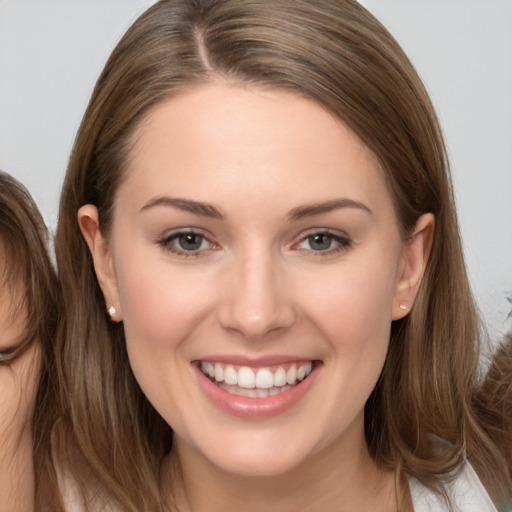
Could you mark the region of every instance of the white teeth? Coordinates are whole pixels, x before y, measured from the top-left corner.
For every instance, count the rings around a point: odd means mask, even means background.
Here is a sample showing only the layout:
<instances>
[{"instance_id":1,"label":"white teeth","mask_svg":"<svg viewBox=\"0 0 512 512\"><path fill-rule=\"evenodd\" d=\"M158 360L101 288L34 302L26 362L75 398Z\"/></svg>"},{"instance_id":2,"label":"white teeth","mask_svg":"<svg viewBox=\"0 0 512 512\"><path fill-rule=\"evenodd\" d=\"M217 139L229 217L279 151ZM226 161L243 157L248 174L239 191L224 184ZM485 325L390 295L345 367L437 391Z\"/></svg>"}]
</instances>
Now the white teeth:
<instances>
[{"instance_id":1,"label":"white teeth","mask_svg":"<svg viewBox=\"0 0 512 512\"><path fill-rule=\"evenodd\" d=\"M272 372L268 369L259 369L256 375L256 387L266 389L272 388L274 385L274 378Z\"/></svg>"},{"instance_id":2,"label":"white teeth","mask_svg":"<svg viewBox=\"0 0 512 512\"><path fill-rule=\"evenodd\" d=\"M275 373L274 372L273 381L273 385L277 387L286 385L287 383L286 376L286 372L283 367L279 367Z\"/></svg>"},{"instance_id":3,"label":"white teeth","mask_svg":"<svg viewBox=\"0 0 512 512\"><path fill-rule=\"evenodd\" d=\"M240 396L243 396L253 398L257 398L258 396L258 390L254 389L247 389L238 387L235 393L236 394Z\"/></svg>"},{"instance_id":4,"label":"white teeth","mask_svg":"<svg viewBox=\"0 0 512 512\"><path fill-rule=\"evenodd\" d=\"M265 398L269 396L273 396L288 390L291 389L291 386L287 385L280 387L273 387L269 389L245 389L238 386L228 386L223 383L217 383L217 385L230 393L235 395L253 398Z\"/></svg>"},{"instance_id":5,"label":"white teeth","mask_svg":"<svg viewBox=\"0 0 512 512\"><path fill-rule=\"evenodd\" d=\"M227 365L224 371L224 382L229 385L236 385L238 382L238 377L237 372L232 365Z\"/></svg>"},{"instance_id":6,"label":"white teeth","mask_svg":"<svg viewBox=\"0 0 512 512\"><path fill-rule=\"evenodd\" d=\"M293 364L288 370L286 376L286 380L289 385L293 385L295 383L296 379L296 368Z\"/></svg>"},{"instance_id":7,"label":"white teeth","mask_svg":"<svg viewBox=\"0 0 512 512\"><path fill-rule=\"evenodd\" d=\"M305 365L299 367L297 371L297 379L301 381L311 372L312 368L312 362L311 364L310 362Z\"/></svg>"},{"instance_id":8,"label":"white teeth","mask_svg":"<svg viewBox=\"0 0 512 512\"><path fill-rule=\"evenodd\" d=\"M288 389L308 376L311 372L313 367L312 362L308 362L301 365L291 364L287 370L282 366L275 368L273 372L270 368L261 368L257 370L246 366L241 366L238 370L232 365L225 365L219 362L214 363L210 362L201 362L200 367L203 373L219 384L223 383L231 388L241 388L245 390L253 390L255 389L266 392L254 394L254 396L268 396L281 392L282 388ZM244 396L253 396L253 392L248 394L244 392Z\"/></svg>"},{"instance_id":9,"label":"white teeth","mask_svg":"<svg viewBox=\"0 0 512 512\"><path fill-rule=\"evenodd\" d=\"M256 382L255 376L253 371L251 368L243 366L239 368L238 375L238 386L242 388L251 389L255 388Z\"/></svg>"},{"instance_id":10,"label":"white teeth","mask_svg":"<svg viewBox=\"0 0 512 512\"><path fill-rule=\"evenodd\" d=\"M215 367L214 373L215 371L215 380L218 382L222 382L224 379L224 371L222 366L220 363L216 363L214 369Z\"/></svg>"}]
</instances>

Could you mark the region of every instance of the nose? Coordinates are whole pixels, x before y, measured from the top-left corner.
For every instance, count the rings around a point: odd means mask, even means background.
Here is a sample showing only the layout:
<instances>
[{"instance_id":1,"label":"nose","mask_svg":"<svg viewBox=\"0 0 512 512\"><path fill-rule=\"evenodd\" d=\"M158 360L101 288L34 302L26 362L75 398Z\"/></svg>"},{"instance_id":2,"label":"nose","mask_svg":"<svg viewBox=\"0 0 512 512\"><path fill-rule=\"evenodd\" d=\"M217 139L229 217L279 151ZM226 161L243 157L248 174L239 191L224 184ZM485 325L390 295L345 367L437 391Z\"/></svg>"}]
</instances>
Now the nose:
<instances>
[{"instance_id":1,"label":"nose","mask_svg":"<svg viewBox=\"0 0 512 512\"><path fill-rule=\"evenodd\" d=\"M218 317L221 324L227 330L238 333L248 340L260 340L272 333L276 333L291 327L296 322L296 314L289 293L283 273L270 255L263 257L254 255L234 262L229 271L230 278L226 280L225 298L218 307Z\"/></svg>"}]
</instances>

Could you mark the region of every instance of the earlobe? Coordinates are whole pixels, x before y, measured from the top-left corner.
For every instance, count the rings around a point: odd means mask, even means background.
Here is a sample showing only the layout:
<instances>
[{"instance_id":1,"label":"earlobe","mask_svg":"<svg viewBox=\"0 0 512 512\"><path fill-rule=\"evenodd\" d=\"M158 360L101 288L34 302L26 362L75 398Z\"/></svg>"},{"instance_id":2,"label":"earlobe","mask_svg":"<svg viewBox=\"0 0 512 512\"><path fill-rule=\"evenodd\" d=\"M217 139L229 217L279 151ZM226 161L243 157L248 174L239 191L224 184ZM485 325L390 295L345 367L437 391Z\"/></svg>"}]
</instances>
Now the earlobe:
<instances>
[{"instance_id":1,"label":"earlobe","mask_svg":"<svg viewBox=\"0 0 512 512\"><path fill-rule=\"evenodd\" d=\"M419 217L412 235L404 242L402 253L401 267L399 277L396 286L392 314L392 319L397 320L407 315L410 311L423 277L424 272L429 258L433 240L435 225L435 218L433 214L428 213Z\"/></svg>"},{"instance_id":2,"label":"earlobe","mask_svg":"<svg viewBox=\"0 0 512 512\"><path fill-rule=\"evenodd\" d=\"M110 249L108 241L104 238L100 230L98 213L97 209L94 205L88 204L81 207L78 212L78 223L83 236L90 250L97 278L103 293L106 305L106 311L112 320L117 322L122 319L117 283Z\"/></svg>"}]
</instances>

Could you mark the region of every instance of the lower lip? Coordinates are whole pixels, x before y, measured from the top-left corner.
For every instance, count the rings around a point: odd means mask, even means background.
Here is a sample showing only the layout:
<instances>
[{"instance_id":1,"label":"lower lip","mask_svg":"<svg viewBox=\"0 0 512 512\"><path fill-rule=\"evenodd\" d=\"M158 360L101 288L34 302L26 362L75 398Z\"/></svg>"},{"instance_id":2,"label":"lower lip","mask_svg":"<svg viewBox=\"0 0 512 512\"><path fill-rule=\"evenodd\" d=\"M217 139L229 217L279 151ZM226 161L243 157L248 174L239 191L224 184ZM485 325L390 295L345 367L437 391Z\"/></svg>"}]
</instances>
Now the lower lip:
<instances>
[{"instance_id":1,"label":"lower lip","mask_svg":"<svg viewBox=\"0 0 512 512\"><path fill-rule=\"evenodd\" d=\"M301 400L311 387L320 369L321 365L315 364L312 371L308 377L291 388L275 395L266 397L245 397L229 393L215 384L208 378L204 375L197 365L193 365L198 375L199 384L206 395L213 404L228 414L244 419L251 420L261 420L271 418L277 416L295 405Z\"/></svg>"}]
</instances>

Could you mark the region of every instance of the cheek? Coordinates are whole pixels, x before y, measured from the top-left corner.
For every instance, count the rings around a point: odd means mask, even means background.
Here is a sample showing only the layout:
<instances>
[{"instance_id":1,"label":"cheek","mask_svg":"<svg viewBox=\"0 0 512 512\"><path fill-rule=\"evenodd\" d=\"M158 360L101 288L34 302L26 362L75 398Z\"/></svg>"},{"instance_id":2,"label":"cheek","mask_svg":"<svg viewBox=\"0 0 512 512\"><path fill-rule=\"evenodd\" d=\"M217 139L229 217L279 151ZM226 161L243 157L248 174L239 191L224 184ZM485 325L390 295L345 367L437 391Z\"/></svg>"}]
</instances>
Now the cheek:
<instances>
[{"instance_id":1,"label":"cheek","mask_svg":"<svg viewBox=\"0 0 512 512\"><path fill-rule=\"evenodd\" d=\"M189 278L185 278L184 273L169 271L164 265L155 265L132 271L123 272L122 268L131 269L137 269L128 262L117 272L118 278L118 287L126 336L130 343L151 344L155 349L158 344L176 344L186 333L191 325L198 320L204 300L200 287Z\"/></svg>"},{"instance_id":2,"label":"cheek","mask_svg":"<svg viewBox=\"0 0 512 512\"><path fill-rule=\"evenodd\" d=\"M316 317L324 320L315 322L323 327L323 337L328 341L331 350L326 361L333 373L333 378L337 385L332 387L333 400L345 407L340 407L335 414L334 424L342 423L363 410L365 404L376 384L381 373L386 357L389 344L391 321L391 306L393 298L393 287L391 281L380 272L369 270L363 273L354 272L330 288L330 300L328 296L323 301L317 300L315 304Z\"/></svg>"},{"instance_id":3,"label":"cheek","mask_svg":"<svg viewBox=\"0 0 512 512\"><path fill-rule=\"evenodd\" d=\"M11 370L7 367L0 367L0 387L1 391L0 404L0 439L2 439L0 449L1 452L5 448L6 438L10 437L8 434L10 430L17 430L16 413L20 402L21 394Z\"/></svg>"},{"instance_id":4,"label":"cheek","mask_svg":"<svg viewBox=\"0 0 512 512\"><path fill-rule=\"evenodd\" d=\"M322 281L316 281L315 286L310 286L309 305L303 309L309 311L309 324L321 330L321 336L329 345L325 362L330 368L338 385L331 388L336 402L346 404L346 410L361 410L379 378L388 350L395 279L392 265L366 265L364 266L348 266ZM340 421L346 419L342 409L339 409Z\"/></svg>"},{"instance_id":5,"label":"cheek","mask_svg":"<svg viewBox=\"0 0 512 512\"><path fill-rule=\"evenodd\" d=\"M314 282L305 291L304 296L309 297L308 304L304 309L310 312L311 320L324 329L326 337L339 349L363 349L368 344L383 343L387 344L390 326L394 294L395 274L389 266L386 272L374 264L360 267L350 266L342 268L337 272L331 272L323 278L317 276Z\"/></svg>"},{"instance_id":6,"label":"cheek","mask_svg":"<svg viewBox=\"0 0 512 512\"><path fill-rule=\"evenodd\" d=\"M183 272L170 271L169 265L161 264L141 265L142 259L127 259L120 261L116 270L127 350L131 368L136 380L146 397L174 429L180 430L184 429L182 411L192 399L188 394L188 389L180 384L188 380L189 366L183 363L187 344L183 342L190 339L204 312L204 296L200 287Z\"/></svg>"},{"instance_id":7,"label":"cheek","mask_svg":"<svg viewBox=\"0 0 512 512\"><path fill-rule=\"evenodd\" d=\"M139 384L146 394L153 399L177 373L185 377L188 366L178 363L187 359L185 354L190 340L194 338L197 326L203 323L211 308L211 299L207 290L212 287L205 286L210 281L203 271L194 271L171 264L164 258L148 258L143 250L116 260L116 273L128 354L133 372Z\"/></svg>"},{"instance_id":8,"label":"cheek","mask_svg":"<svg viewBox=\"0 0 512 512\"><path fill-rule=\"evenodd\" d=\"M31 432L31 424L34 410L41 360L39 345L34 344L8 366L0 366L0 430L1 450L8 446L15 447L12 443L20 441L24 437L30 440Z\"/></svg>"}]
</instances>

